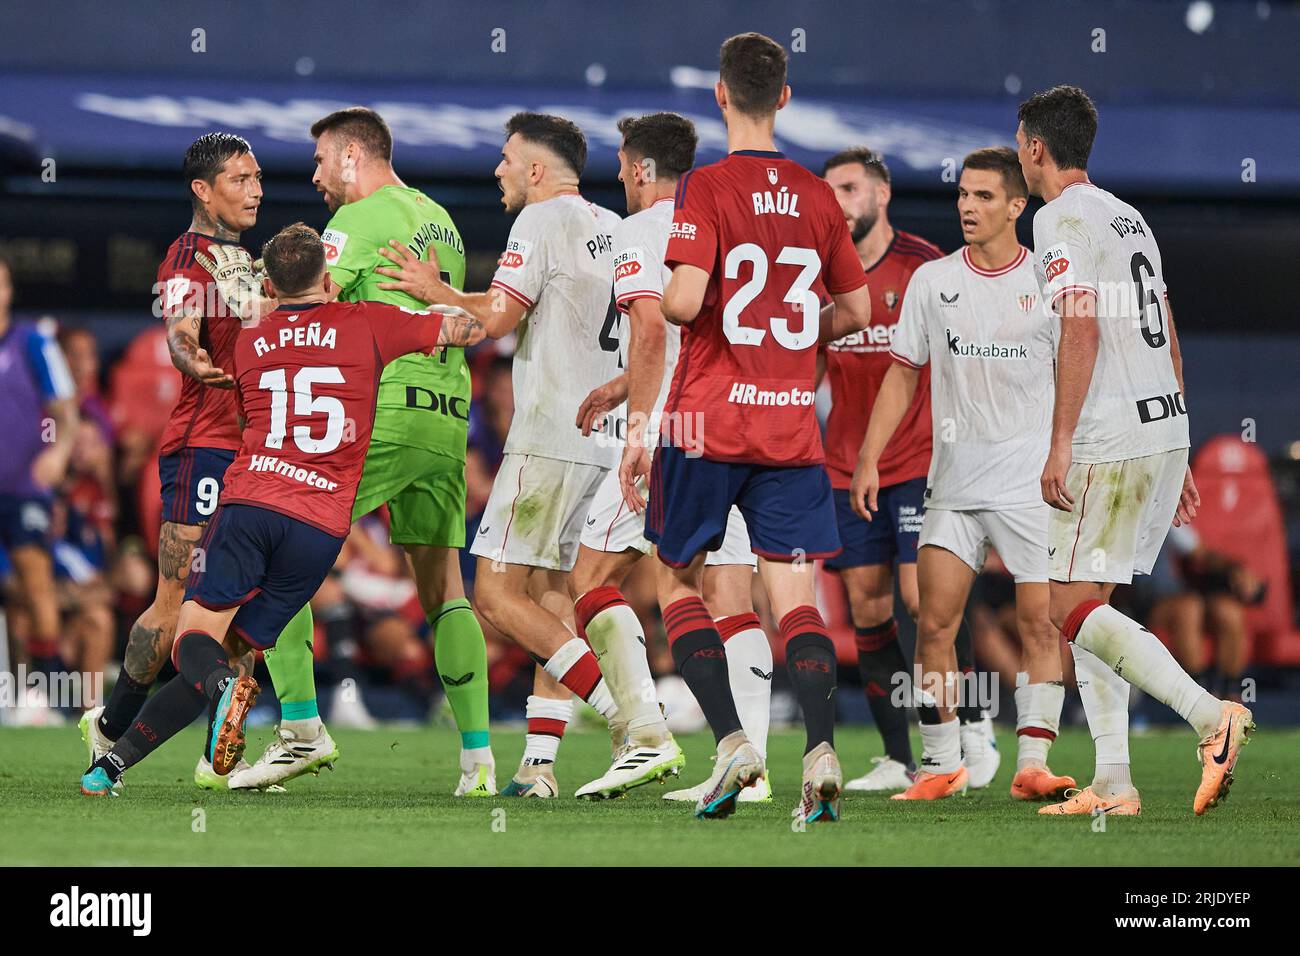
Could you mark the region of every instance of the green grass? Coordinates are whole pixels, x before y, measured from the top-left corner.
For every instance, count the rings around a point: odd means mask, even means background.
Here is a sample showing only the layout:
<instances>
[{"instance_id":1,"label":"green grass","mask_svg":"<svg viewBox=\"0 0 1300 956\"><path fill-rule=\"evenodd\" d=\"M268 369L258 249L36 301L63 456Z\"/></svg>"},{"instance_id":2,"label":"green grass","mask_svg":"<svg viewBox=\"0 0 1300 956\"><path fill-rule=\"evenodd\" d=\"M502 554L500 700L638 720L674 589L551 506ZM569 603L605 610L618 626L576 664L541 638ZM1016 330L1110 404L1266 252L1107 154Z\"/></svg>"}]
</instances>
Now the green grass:
<instances>
[{"instance_id":1,"label":"green grass","mask_svg":"<svg viewBox=\"0 0 1300 956\"><path fill-rule=\"evenodd\" d=\"M201 741L194 727L129 773L123 797L82 798L76 785L86 757L75 727L59 729L0 729L0 865L311 865L636 864L1041 865L1300 865L1300 792L1294 777L1300 732L1262 729L1243 753L1230 801L1199 820L1190 811L1199 772L1191 733L1158 733L1133 739L1132 758L1144 803L1142 817L1106 819L1106 831L1094 833L1087 818L1046 819L1008 796L1015 738L1002 735L1003 767L989 790L933 803L896 804L876 795L851 795L844 800L842 823L794 832L789 814L797 793L802 734L773 734L770 764L777 798L771 805L745 805L728 821L696 821L687 805L663 803L659 785L645 787L620 800L591 804L572 800L459 800L448 795L455 782L456 738L451 731L395 729L338 733L342 756L337 771L293 781L281 794L204 792L194 789L190 777ZM558 776L566 795L606 769L608 740L602 733L571 733L562 745ZM1073 729L1053 748L1053 768L1087 776L1093 758L1089 739ZM860 773L879 742L869 728L842 731L836 740L850 776ZM681 740L689 758L684 783L695 784L709 768L710 738L696 734ZM522 747L522 732L501 730L494 737L504 782ZM271 732L261 728L250 735L250 752L260 752ZM194 832L200 816L207 832Z\"/></svg>"}]
</instances>

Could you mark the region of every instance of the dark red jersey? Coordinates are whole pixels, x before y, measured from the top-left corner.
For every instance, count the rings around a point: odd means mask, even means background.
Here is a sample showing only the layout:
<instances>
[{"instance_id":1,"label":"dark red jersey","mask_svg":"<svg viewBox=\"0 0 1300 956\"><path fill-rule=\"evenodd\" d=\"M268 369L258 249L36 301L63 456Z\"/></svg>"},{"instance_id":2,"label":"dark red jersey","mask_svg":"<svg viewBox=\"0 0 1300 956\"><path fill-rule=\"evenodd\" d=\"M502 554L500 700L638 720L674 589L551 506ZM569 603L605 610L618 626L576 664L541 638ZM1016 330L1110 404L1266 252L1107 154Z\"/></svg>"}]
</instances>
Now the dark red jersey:
<instances>
[{"instance_id":1,"label":"dark red jersey","mask_svg":"<svg viewBox=\"0 0 1300 956\"><path fill-rule=\"evenodd\" d=\"M214 365L228 372L234 344L240 329L240 318L229 314L209 273L194 260L194 253L218 244L236 244L193 232L186 232L173 242L158 269L156 290L164 320L197 306L203 314L199 330L199 345L207 351ZM201 447L234 450L240 448L240 432L237 424L234 391L204 385L188 375L182 375L181 393L163 433L160 454L167 455L186 447Z\"/></svg>"},{"instance_id":2,"label":"dark red jersey","mask_svg":"<svg viewBox=\"0 0 1300 956\"><path fill-rule=\"evenodd\" d=\"M943 256L937 246L908 233L897 230L889 247L877 263L864 271L871 290L871 325L825 346L827 374L833 399L826 432L826 464L834 489L849 489L873 405L885 375L891 364L890 345L902 308L903 298L913 272L923 263ZM929 366L922 369L913 401L883 452L878 467L882 488L928 474L932 449Z\"/></svg>"},{"instance_id":3,"label":"dark red jersey","mask_svg":"<svg viewBox=\"0 0 1300 956\"><path fill-rule=\"evenodd\" d=\"M233 366L240 409L245 420L242 447L226 473L222 502L247 504L280 512L338 537L348 534L351 512L371 437L378 383L384 365L404 354L435 350L443 318L437 314L414 312L387 303L333 303L281 307L252 327L241 329L234 350Z\"/></svg>"},{"instance_id":4,"label":"dark red jersey","mask_svg":"<svg viewBox=\"0 0 1300 956\"><path fill-rule=\"evenodd\" d=\"M711 460L787 466L814 464L824 460L813 401L819 336L819 289L834 295L848 293L867 283L841 211L829 184L777 152L743 150L689 172L680 180L666 258L669 267L687 263L711 274L700 315L683 330L681 351L666 404L661 433L672 443Z\"/></svg>"}]
</instances>

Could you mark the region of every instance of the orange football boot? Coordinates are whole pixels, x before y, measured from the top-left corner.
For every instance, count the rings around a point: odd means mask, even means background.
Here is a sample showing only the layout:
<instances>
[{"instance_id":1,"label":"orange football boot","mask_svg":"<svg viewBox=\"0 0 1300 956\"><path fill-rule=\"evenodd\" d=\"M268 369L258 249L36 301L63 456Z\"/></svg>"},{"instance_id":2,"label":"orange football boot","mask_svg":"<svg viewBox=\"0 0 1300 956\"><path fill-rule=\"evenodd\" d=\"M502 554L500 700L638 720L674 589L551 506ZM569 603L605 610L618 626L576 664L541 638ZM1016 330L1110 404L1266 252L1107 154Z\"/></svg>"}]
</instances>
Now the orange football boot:
<instances>
[{"instance_id":1,"label":"orange football boot","mask_svg":"<svg viewBox=\"0 0 1300 956\"><path fill-rule=\"evenodd\" d=\"M1194 798L1194 813L1199 816L1226 799L1233 780L1233 770L1242 745L1248 742L1249 735L1255 728L1252 712L1239 703L1227 701L1222 704L1222 717L1215 732L1199 743L1196 756L1202 765L1202 777Z\"/></svg>"},{"instance_id":2,"label":"orange football boot","mask_svg":"<svg viewBox=\"0 0 1300 956\"><path fill-rule=\"evenodd\" d=\"M1076 780L1070 776L1056 775L1043 765L1033 765L1017 771L1011 784L1010 793L1014 799L1031 801L1062 797L1067 789L1076 788Z\"/></svg>"},{"instance_id":3,"label":"orange football boot","mask_svg":"<svg viewBox=\"0 0 1300 956\"><path fill-rule=\"evenodd\" d=\"M970 779L966 767L961 767L958 771L948 774L939 774L922 771L907 790L892 795L890 800L937 800L957 794L965 794Z\"/></svg>"},{"instance_id":4,"label":"orange football boot","mask_svg":"<svg viewBox=\"0 0 1300 956\"><path fill-rule=\"evenodd\" d=\"M1108 816L1138 816L1141 811L1140 797L1136 789L1131 789L1126 793L1115 797L1103 798L1089 788L1067 791L1065 801L1040 808L1037 812L1041 815L1083 815L1104 814Z\"/></svg>"}]
</instances>

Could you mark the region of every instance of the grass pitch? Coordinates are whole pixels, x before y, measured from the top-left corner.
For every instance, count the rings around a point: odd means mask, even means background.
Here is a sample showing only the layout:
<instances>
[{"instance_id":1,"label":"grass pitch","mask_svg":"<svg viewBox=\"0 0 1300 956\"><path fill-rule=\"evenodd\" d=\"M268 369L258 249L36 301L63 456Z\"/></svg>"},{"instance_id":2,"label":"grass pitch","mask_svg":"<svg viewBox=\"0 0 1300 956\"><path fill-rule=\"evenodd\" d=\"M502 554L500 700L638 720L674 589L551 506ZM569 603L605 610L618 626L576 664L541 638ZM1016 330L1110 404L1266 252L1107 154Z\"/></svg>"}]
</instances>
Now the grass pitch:
<instances>
[{"instance_id":1,"label":"grass pitch","mask_svg":"<svg viewBox=\"0 0 1300 956\"><path fill-rule=\"evenodd\" d=\"M1144 807L1139 818L1106 818L1103 833L1087 818L1046 819L1007 795L1014 764L1015 737L1001 733L1002 768L990 789L933 803L892 803L881 795L848 795L840 824L793 829L790 814L798 790L802 732L775 733L769 746L774 803L743 806L727 821L696 821L689 805L663 802L664 789L654 783L615 801L456 799L449 795L456 781L457 735L443 728L338 732L341 757L337 770L291 781L287 793L199 792L190 778L202 742L196 725L128 774L124 794L115 799L81 797L77 785L87 757L76 729L0 729L0 865L606 865L1203 865L1300 865L1300 789L1294 784L1300 731L1260 729L1240 759L1231 800L1198 820L1190 808L1199 773L1190 732L1153 733L1132 740L1132 760ZM573 732L562 743L557 777L566 795L606 770L609 753L605 734ZM1092 770L1092 745L1084 732L1071 728L1052 749L1052 768L1087 780ZM837 743L848 776L861 774L880 745L871 727L839 731ZM689 760L681 785L695 784L709 772L712 740L705 734L680 738ZM502 786L522 749L522 730L493 733ZM260 753L272 731L263 727L250 732L249 755Z\"/></svg>"}]
</instances>

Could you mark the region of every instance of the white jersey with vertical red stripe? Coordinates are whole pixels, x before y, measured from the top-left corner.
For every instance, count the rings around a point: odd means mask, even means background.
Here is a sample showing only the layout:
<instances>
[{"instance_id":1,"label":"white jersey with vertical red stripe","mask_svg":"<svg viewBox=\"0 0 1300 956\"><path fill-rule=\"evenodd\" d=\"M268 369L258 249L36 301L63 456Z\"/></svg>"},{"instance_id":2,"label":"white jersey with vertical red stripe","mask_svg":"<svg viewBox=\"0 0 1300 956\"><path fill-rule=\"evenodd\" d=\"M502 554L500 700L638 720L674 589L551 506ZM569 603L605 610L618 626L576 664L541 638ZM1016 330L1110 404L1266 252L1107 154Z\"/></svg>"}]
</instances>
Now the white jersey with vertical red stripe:
<instances>
[{"instance_id":1,"label":"white jersey with vertical red stripe","mask_svg":"<svg viewBox=\"0 0 1300 956\"><path fill-rule=\"evenodd\" d=\"M633 302L639 299L652 300L657 305L671 276L664 259L674 214L673 199L666 197L621 221L614 230L614 298L620 313L628 313ZM658 425L680 352L681 328L665 322L665 348L663 381L651 414L649 435L658 435ZM621 366L627 368L632 323L620 319L619 329ZM626 418L626 406L621 406L617 413L621 418Z\"/></svg>"},{"instance_id":2,"label":"white jersey with vertical red stripe","mask_svg":"<svg viewBox=\"0 0 1300 956\"><path fill-rule=\"evenodd\" d=\"M573 193L527 205L517 217L491 285L529 309L519 326L512 371L515 408L504 451L511 454L532 455L608 468L618 463L618 442L603 430L584 437L575 424L578 407L591 391L619 374L618 314L613 302L613 233L621 218Z\"/></svg>"},{"instance_id":3,"label":"white jersey with vertical red stripe","mask_svg":"<svg viewBox=\"0 0 1300 956\"><path fill-rule=\"evenodd\" d=\"M1020 246L1014 258L999 269L985 270L975 265L967 248L923 264L913 273L890 346L892 358L915 368L929 364L933 449L927 485L926 508L954 510L1009 510L1042 506L1039 478L1048 451L1052 410L1056 324L1042 304L1028 250Z\"/></svg>"},{"instance_id":4,"label":"white jersey with vertical red stripe","mask_svg":"<svg viewBox=\"0 0 1300 956\"><path fill-rule=\"evenodd\" d=\"M1073 460L1081 463L1125 460L1190 446L1187 409L1173 368L1168 306L1160 252L1151 229L1135 208L1089 182L1071 184L1038 211L1034 218L1035 271L1044 300L1054 310L1066 294L1095 293L1100 337L1096 364L1073 437Z\"/></svg>"}]
</instances>

